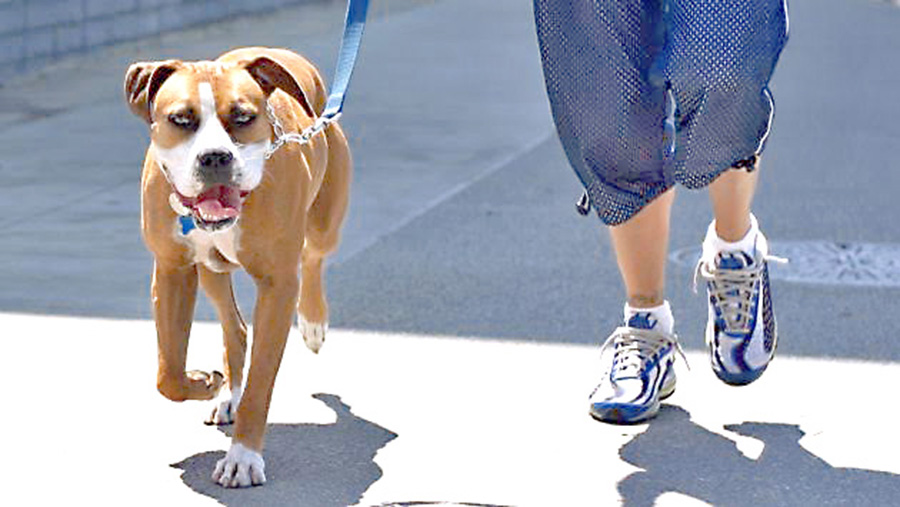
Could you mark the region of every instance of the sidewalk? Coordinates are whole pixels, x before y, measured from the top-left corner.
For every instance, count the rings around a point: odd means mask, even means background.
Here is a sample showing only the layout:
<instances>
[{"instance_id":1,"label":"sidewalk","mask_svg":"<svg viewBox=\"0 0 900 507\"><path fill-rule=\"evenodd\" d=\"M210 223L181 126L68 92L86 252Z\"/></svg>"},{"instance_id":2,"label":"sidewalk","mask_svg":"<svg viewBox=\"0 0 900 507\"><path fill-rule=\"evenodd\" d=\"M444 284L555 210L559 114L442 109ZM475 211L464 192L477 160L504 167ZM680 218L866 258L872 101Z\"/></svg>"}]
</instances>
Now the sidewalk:
<instances>
[{"instance_id":1,"label":"sidewalk","mask_svg":"<svg viewBox=\"0 0 900 507\"><path fill-rule=\"evenodd\" d=\"M657 496L662 505L891 504L900 488L900 449L882 387L900 383L896 318L900 284L852 285L790 281L814 256L772 275L781 336L779 356L763 379L747 388L728 388L714 379L703 351L704 300L690 289L690 260L710 218L705 194L680 191L674 211L668 286L692 370L679 365L679 389L654 422L627 428L596 423L587 416L586 397L595 381L597 344L620 318L621 290L607 235L593 219L580 219L573 210L581 191L556 140L543 85L529 1L376 1L342 122L350 136L357 171L344 241L327 274L333 333L320 356L312 356L293 335L276 386L270 420L266 487L224 492L206 478L229 441L221 431L201 424L210 406L170 403L155 392L155 337L149 309L150 258L140 240L138 178L148 134L120 97L126 65L147 59L213 57L237 45L290 46L310 56L328 75L337 53L344 2L326 1L108 49L14 80L0 89L0 325L5 351L0 356L0 380L7 398L0 431L9 437L3 469L11 480L0 499L28 505L72 503L170 505L410 505L416 502L529 506L648 505ZM778 108L755 209L774 247L820 242L849 246L823 272L850 269L875 272L898 264L889 255L864 266L852 247L862 245L900 247L896 219L900 169L894 155L900 134L900 66L894 65L900 41L900 10L885 2L862 0L792 0L791 39L772 84ZM221 369L220 330L201 321L193 327L190 368ZM251 314L254 290L246 276L239 276L238 290L245 315ZM213 311L201 300L197 319L213 320Z\"/></svg>"},{"instance_id":2,"label":"sidewalk","mask_svg":"<svg viewBox=\"0 0 900 507\"><path fill-rule=\"evenodd\" d=\"M891 505L900 489L900 442L892 437L893 417L860 418L857 407L884 407L883 392L846 383L846 379L864 379L873 385L896 385L898 365L779 357L761 381L742 389L730 388L715 380L702 353L688 353L692 371L678 365L679 389L651 424L624 427L595 423L587 414L586 396L597 351L592 347L334 330L319 357L307 351L297 333L291 336L273 397L266 455L268 484L261 488L227 492L208 480L213 466L229 445L223 432L201 424L211 407L205 403L170 403L155 392L154 328L152 322L0 315L0 325L17 337L31 337L52 353L37 357L33 341L12 339L4 351L0 380L6 387L6 407L29 407L3 422L3 434L18 436L5 442L5 475L11 479L0 496L22 506L85 503L96 505L215 505L214 499L228 505L377 506L421 501L531 507L609 505L622 495L629 505L650 505L644 501L661 494L660 505L698 505L698 499L714 505ZM220 329L212 324L196 324L188 368L212 369L221 361Z\"/></svg>"}]
</instances>

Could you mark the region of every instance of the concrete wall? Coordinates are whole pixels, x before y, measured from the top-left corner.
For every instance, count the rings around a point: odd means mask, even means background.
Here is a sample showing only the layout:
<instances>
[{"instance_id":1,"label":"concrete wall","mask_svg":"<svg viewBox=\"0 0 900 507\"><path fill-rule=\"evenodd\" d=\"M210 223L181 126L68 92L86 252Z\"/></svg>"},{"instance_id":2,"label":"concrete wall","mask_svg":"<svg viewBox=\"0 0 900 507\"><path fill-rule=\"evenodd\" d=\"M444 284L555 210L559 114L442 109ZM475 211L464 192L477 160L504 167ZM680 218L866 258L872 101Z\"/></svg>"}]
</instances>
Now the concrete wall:
<instances>
[{"instance_id":1,"label":"concrete wall","mask_svg":"<svg viewBox=\"0 0 900 507\"><path fill-rule=\"evenodd\" d=\"M0 0L0 83L11 75L42 67L59 57L113 43L155 35L168 31L231 17L239 14L259 12L310 0Z\"/></svg>"}]
</instances>

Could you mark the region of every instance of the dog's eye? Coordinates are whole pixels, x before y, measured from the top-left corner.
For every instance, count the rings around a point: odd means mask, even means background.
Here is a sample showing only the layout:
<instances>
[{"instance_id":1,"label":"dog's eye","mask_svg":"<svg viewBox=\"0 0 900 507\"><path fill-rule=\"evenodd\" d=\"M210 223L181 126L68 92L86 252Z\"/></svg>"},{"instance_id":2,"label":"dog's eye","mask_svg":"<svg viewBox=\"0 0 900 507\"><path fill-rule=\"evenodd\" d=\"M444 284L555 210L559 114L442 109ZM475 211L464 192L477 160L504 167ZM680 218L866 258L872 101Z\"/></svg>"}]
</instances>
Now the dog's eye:
<instances>
[{"instance_id":1,"label":"dog's eye","mask_svg":"<svg viewBox=\"0 0 900 507\"><path fill-rule=\"evenodd\" d=\"M234 126L239 127L244 127L248 126L254 122L256 118L256 115L250 112L240 111L234 111L231 116L231 122Z\"/></svg>"},{"instance_id":2,"label":"dog's eye","mask_svg":"<svg viewBox=\"0 0 900 507\"><path fill-rule=\"evenodd\" d=\"M193 115L186 113L173 113L168 116L168 121L177 127L184 129L193 130L197 126L197 122Z\"/></svg>"}]
</instances>

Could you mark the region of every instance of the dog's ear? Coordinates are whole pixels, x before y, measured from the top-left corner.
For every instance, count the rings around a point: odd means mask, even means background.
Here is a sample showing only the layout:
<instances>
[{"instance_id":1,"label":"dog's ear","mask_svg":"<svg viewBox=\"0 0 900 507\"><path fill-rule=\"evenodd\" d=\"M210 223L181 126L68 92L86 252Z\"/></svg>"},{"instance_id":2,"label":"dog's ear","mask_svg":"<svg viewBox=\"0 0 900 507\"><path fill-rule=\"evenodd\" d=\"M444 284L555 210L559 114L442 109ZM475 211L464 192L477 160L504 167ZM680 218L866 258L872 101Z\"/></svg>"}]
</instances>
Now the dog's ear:
<instances>
[{"instance_id":1,"label":"dog's ear","mask_svg":"<svg viewBox=\"0 0 900 507\"><path fill-rule=\"evenodd\" d=\"M302 107L309 117L315 118L315 113L304 92L290 72L277 62L267 57L263 56L243 64L245 68L268 96L277 89L281 89L295 99Z\"/></svg>"},{"instance_id":2,"label":"dog's ear","mask_svg":"<svg viewBox=\"0 0 900 507\"><path fill-rule=\"evenodd\" d=\"M149 123L151 122L151 110L152 102L165 80L173 74L182 66L182 62L177 60L169 60L161 62L140 62L131 65L126 73L124 84L124 90L126 99L132 112Z\"/></svg>"}]
</instances>

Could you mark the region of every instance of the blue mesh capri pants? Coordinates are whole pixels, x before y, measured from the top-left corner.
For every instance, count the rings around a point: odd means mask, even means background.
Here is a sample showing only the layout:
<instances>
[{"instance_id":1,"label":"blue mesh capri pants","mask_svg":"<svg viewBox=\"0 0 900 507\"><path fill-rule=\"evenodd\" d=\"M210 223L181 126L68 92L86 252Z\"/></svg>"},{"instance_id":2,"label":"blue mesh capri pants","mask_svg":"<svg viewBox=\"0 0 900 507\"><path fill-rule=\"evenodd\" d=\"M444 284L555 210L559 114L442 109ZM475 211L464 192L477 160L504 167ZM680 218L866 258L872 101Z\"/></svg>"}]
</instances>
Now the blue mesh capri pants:
<instances>
[{"instance_id":1,"label":"blue mesh capri pants","mask_svg":"<svg viewBox=\"0 0 900 507\"><path fill-rule=\"evenodd\" d=\"M676 183L695 189L706 186L724 171L738 166L752 171L770 132L775 103L767 86L780 53L787 40L788 24L786 0L534 0L534 10L547 90L556 127L569 160L585 188L591 205L606 225L619 225Z\"/></svg>"}]
</instances>

